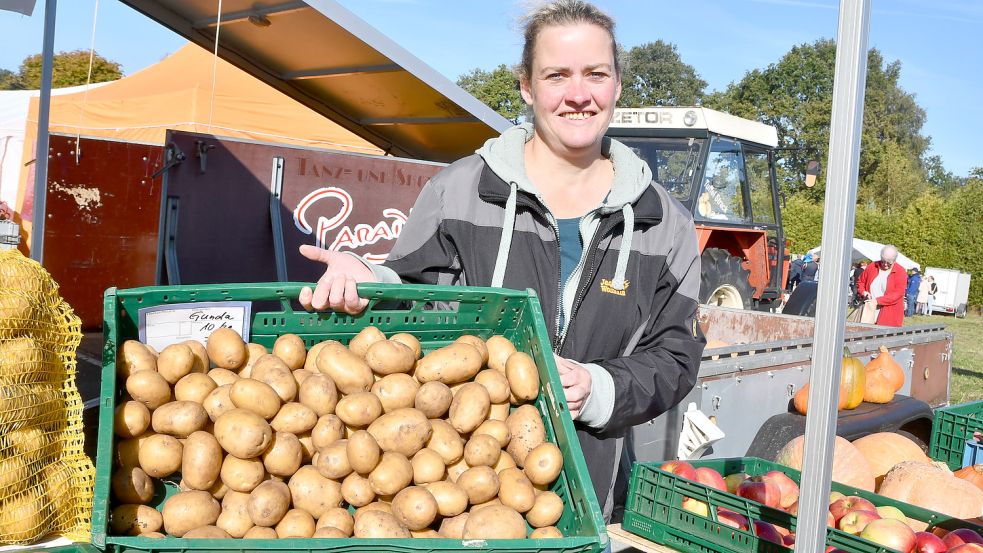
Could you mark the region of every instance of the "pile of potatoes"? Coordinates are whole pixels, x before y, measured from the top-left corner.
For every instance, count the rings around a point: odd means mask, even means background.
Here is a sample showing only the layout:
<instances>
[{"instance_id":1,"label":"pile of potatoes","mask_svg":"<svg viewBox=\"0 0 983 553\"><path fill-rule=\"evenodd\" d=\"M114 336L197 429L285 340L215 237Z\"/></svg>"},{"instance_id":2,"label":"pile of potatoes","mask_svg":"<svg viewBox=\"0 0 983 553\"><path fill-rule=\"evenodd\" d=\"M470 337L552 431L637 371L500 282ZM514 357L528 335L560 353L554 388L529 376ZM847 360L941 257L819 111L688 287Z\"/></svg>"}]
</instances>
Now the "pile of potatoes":
<instances>
[{"instance_id":1,"label":"pile of potatoes","mask_svg":"<svg viewBox=\"0 0 983 553\"><path fill-rule=\"evenodd\" d=\"M209 336L207 347L194 340L168 346L158 353L135 340L122 343L117 359L118 375L127 393L116 409L114 428L117 441L111 488L114 501L110 524L113 534L150 537L219 538L400 538L507 539L563 537L555 525L564 510L562 499L548 488L561 474L563 461L559 447L547 441L543 419L534 404L541 386L535 361L505 338L465 336L423 357L419 341L411 334L386 335L368 326L346 345L330 339L306 349L302 338L288 333L276 339L271 355L261 344L245 343L235 331L220 328ZM180 491L167 498L160 511L149 505L155 494L155 478L179 482Z\"/></svg>"}]
</instances>

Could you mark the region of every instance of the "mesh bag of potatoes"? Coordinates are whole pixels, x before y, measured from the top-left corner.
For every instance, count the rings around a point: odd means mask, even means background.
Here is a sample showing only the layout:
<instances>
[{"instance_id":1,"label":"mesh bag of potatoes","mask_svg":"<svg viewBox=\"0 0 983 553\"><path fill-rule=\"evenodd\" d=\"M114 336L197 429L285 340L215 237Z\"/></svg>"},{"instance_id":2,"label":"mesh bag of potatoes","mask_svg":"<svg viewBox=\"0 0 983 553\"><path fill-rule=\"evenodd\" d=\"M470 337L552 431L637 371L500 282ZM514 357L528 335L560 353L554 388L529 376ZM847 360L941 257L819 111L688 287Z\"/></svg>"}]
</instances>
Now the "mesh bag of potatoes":
<instances>
[{"instance_id":1,"label":"mesh bag of potatoes","mask_svg":"<svg viewBox=\"0 0 983 553\"><path fill-rule=\"evenodd\" d=\"M14 250L0 251L0 544L30 544L48 535L60 535L75 541L89 541L94 468L83 452L82 403L75 383L75 351L81 339L80 322L71 309L58 295L57 285L40 265Z\"/></svg>"},{"instance_id":2,"label":"mesh bag of potatoes","mask_svg":"<svg viewBox=\"0 0 983 553\"><path fill-rule=\"evenodd\" d=\"M122 343L117 360L118 376L126 391L117 408L114 429L116 437L110 531L117 535L196 538L397 538L512 539L562 537L556 525L565 508L561 497L549 489L564 468L560 448L546 440L544 421L533 403L539 395L539 374L533 359L500 335L485 340L469 335L422 357L420 342L410 334L387 336L370 326L345 345L328 339L307 349L303 340L292 333L279 336L269 354L261 344L245 343L235 331L221 328L210 335L206 346L194 341L170 345L158 353L135 340ZM155 479L169 480L172 491L165 499L155 494Z\"/></svg>"}]
</instances>

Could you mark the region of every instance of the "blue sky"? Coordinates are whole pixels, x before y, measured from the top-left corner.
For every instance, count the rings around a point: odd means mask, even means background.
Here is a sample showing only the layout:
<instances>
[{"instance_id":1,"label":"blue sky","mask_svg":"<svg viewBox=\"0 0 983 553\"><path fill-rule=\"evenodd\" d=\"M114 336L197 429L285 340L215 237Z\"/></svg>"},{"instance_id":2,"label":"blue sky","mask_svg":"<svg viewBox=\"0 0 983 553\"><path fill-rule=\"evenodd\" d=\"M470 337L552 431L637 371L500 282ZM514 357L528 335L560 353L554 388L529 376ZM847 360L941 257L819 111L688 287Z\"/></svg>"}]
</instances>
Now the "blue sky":
<instances>
[{"instance_id":1,"label":"blue sky","mask_svg":"<svg viewBox=\"0 0 983 553\"><path fill-rule=\"evenodd\" d=\"M924 133L932 137L932 152L941 155L947 168L962 177L974 166L983 166L983 153L974 138L983 126L983 42L979 39L983 20L983 0L874 0L870 45L881 50L887 60L902 61L902 84L928 113ZM676 44L684 60L694 66L713 91L741 78L747 71L776 61L794 45L836 35L837 0L595 0L618 20L618 40L627 47L661 38ZM518 60L522 41L516 21L523 11L523 0L339 0L342 4L451 79L475 67L488 68ZM152 64L182 46L183 39L114 0L100 0L95 45L98 53L121 63L127 75ZM0 68L15 70L24 57L41 50L44 0L40 0L32 18L0 10ZM62 0L59 4L56 51L89 48L95 0Z\"/></svg>"}]
</instances>

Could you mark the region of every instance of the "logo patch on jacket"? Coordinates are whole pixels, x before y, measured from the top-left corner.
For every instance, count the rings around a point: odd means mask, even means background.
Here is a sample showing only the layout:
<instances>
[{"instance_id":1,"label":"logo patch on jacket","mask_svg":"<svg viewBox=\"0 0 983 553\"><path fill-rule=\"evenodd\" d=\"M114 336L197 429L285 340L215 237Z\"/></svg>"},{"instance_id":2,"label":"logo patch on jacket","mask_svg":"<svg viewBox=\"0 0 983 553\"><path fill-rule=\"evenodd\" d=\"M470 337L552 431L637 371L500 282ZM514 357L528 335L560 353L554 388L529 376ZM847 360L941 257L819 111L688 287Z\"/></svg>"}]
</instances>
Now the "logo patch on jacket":
<instances>
[{"instance_id":1,"label":"logo patch on jacket","mask_svg":"<svg viewBox=\"0 0 983 553\"><path fill-rule=\"evenodd\" d=\"M624 282L624 290L618 290L615 288L613 286L612 280L606 279L601 279L600 286L602 292L621 296L625 296L628 287L630 283L626 279Z\"/></svg>"}]
</instances>

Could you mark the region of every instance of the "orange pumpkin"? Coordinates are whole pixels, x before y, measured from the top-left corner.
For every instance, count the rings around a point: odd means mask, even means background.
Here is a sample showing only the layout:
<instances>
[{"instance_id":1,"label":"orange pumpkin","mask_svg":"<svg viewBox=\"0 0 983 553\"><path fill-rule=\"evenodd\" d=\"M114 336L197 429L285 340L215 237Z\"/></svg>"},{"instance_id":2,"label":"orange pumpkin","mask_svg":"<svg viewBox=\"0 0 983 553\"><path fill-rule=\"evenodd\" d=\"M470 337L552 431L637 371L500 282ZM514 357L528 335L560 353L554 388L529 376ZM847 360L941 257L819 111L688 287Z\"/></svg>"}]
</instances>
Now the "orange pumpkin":
<instances>
[{"instance_id":1,"label":"orange pumpkin","mask_svg":"<svg viewBox=\"0 0 983 553\"><path fill-rule=\"evenodd\" d=\"M892 393L898 391L903 387L905 378L904 373L901 367L894 359L886 347L882 345L879 349L877 356L872 358L866 367L866 372L880 372L884 374L887 380L893 388Z\"/></svg>"},{"instance_id":2,"label":"orange pumpkin","mask_svg":"<svg viewBox=\"0 0 983 553\"><path fill-rule=\"evenodd\" d=\"M885 371L875 370L866 373L865 391L864 392L863 401L881 404L890 402L894 398L895 388L888 375Z\"/></svg>"},{"instance_id":3,"label":"orange pumpkin","mask_svg":"<svg viewBox=\"0 0 983 553\"><path fill-rule=\"evenodd\" d=\"M846 439L836 435L833 456L832 479L842 484L864 490L873 492L875 488L875 480L868 462L862 453ZM804 436L799 436L788 443L777 455L776 462L785 466L799 470L802 469L804 441Z\"/></svg>"},{"instance_id":4,"label":"orange pumpkin","mask_svg":"<svg viewBox=\"0 0 983 553\"><path fill-rule=\"evenodd\" d=\"M878 484L891 468L904 461L930 462L930 460L915 442L899 434L891 432L882 432L873 434L857 439L853 443L869 462L872 472Z\"/></svg>"},{"instance_id":5,"label":"orange pumpkin","mask_svg":"<svg viewBox=\"0 0 983 553\"><path fill-rule=\"evenodd\" d=\"M893 467L884 478L878 490L879 494L891 499L904 502L960 519L968 519L978 516L983 510L983 491L966 481L954 477L948 469L942 466L911 461L905 461Z\"/></svg>"},{"instance_id":6,"label":"orange pumpkin","mask_svg":"<svg viewBox=\"0 0 983 553\"><path fill-rule=\"evenodd\" d=\"M965 467L954 472L954 476L967 481L971 483L983 491L983 464L978 464Z\"/></svg>"},{"instance_id":7,"label":"orange pumpkin","mask_svg":"<svg viewBox=\"0 0 983 553\"><path fill-rule=\"evenodd\" d=\"M840 392L841 398L845 396L844 404L842 408L847 409L853 409L860 405L865 399L866 379L866 371L862 363L857 359L851 356L845 347L841 367Z\"/></svg>"}]
</instances>

